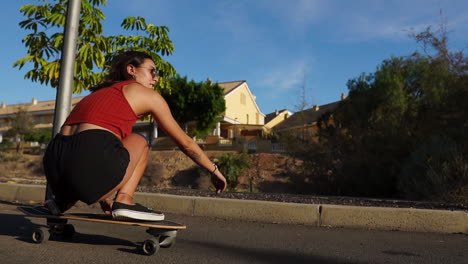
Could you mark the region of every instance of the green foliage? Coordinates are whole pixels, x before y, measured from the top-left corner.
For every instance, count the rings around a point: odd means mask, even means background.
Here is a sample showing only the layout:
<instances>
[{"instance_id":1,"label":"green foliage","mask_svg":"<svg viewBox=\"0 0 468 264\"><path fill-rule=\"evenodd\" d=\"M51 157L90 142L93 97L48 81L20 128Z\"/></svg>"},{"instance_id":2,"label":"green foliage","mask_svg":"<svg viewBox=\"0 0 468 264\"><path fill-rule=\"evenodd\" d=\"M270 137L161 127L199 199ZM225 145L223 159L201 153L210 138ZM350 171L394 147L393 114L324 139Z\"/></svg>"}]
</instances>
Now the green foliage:
<instances>
[{"instance_id":1,"label":"green foliage","mask_svg":"<svg viewBox=\"0 0 468 264\"><path fill-rule=\"evenodd\" d=\"M436 52L423 54L417 52L407 57L393 57L382 62L374 73L362 75L348 82L349 94L333 114L322 117L319 123L319 142L305 146L299 142L294 145L289 144L289 152L304 164L301 173L292 174L291 181L302 187L301 192L328 194L339 195L450 201L455 202L466 201L468 187L466 181L468 153L468 107L466 103L468 96L468 58L461 52L449 52L447 48L447 38L443 31L436 34L429 29L415 36L416 41L424 43L426 53L428 45Z\"/></svg>"},{"instance_id":2,"label":"green foliage","mask_svg":"<svg viewBox=\"0 0 468 264\"><path fill-rule=\"evenodd\" d=\"M32 115L25 109L19 108L15 114L9 118L10 129L5 134L11 137L15 137L21 139L17 143L16 151L22 154L23 149L22 148L25 135L31 132L34 127L34 123Z\"/></svg>"},{"instance_id":3,"label":"green foliage","mask_svg":"<svg viewBox=\"0 0 468 264\"><path fill-rule=\"evenodd\" d=\"M9 149L13 146L13 142L11 142L11 141L7 139L3 139L2 143L1 141L0 144L0 152L1 152L5 151Z\"/></svg>"},{"instance_id":4,"label":"green foliage","mask_svg":"<svg viewBox=\"0 0 468 264\"><path fill-rule=\"evenodd\" d=\"M239 184L238 179L244 169L250 168L249 157L246 151L235 154L231 153L223 154L214 159L218 167L218 169L222 172L226 179L228 184L227 186L229 190L234 190L237 186ZM211 177L211 173L205 169L198 166L196 168L196 173L198 174L198 178L196 183L197 187L203 189L207 189L212 188Z\"/></svg>"},{"instance_id":5,"label":"green foliage","mask_svg":"<svg viewBox=\"0 0 468 264\"><path fill-rule=\"evenodd\" d=\"M313 142L306 142L292 134L290 135L283 135L279 141L287 147L287 152L293 159L284 165L285 173L288 176L290 185L294 193L305 194L328 195L339 195L339 191L335 188L335 184L334 178L338 170L333 163L332 153L327 149L330 145L321 144Z\"/></svg>"},{"instance_id":6,"label":"green foliage","mask_svg":"<svg viewBox=\"0 0 468 264\"><path fill-rule=\"evenodd\" d=\"M25 134L25 138L24 136L25 141L36 142L43 143L47 143L51 140L52 136L52 130L50 129L35 129L29 132L30 133Z\"/></svg>"},{"instance_id":7,"label":"green foliage","mask_svg":"<svg viewBox=\"0 0 468 264\"><path fill-rule=\"evenodd\" d=\"M468 203L468 160L455 141L445 136L434 136L426 143L420 145L411 155L403 169L399 182L399 188L405 197L411 199L427 199L450 202L455 201Z\"/></svg>"},{"instance_id":8,"label":"green foliage","mask_svg":"<svg viewBox=\"0 0 468 264\"><path fill-rule=\"evenodd\" d=\"M106 5L107 0L81 0L81 16L78 30L77 49L75 60L75 68L73 93L79 93L83 90L100 83L105 75L104 70L108 68L113 54L119 51L128 49L144 51L151 55L162 76L158 85L161 88L168 88L165 76L171 76L175 74L175 70L171 64L164 60L161 56L171 55L174 50L174 46L168 35L169 28L165 26L158 26L148 23L141 17L128 17L124 19L121 25L123 29L138 35L115 35L105 36L102 22L106 17L99 7ZM60 58L63 41L63 30L66 20L66 14L67 0L38 0L38 5L29 4L21 7L20 12L27 18L19 23L20 28L32 32L23 37L23 42L27 49L27 55L15 62L13 66L22 69L25 65L32 68L25 74L25 78L43 84L49 84L54 88L58 87L60 67Z\"/></svg>"},{"instance_id":9,"label":"green foliage","mask_svg":"<svg viewBox=\"0 0 468 264\"><path fill-rule=\"evenodd\" d=\"M203 82L187 81L187 77L182 77L177 75L168 79L171 90L166 89L160 91L162 95L166 100L176 120L181 124L186 124L193 121L195 122L195 126L192 131L188 131L190 135L199 136L203 136L209 134L219 120L219 115L225 111L224 91L218 84L214 84L209 80Z\"/></svg>"},{"instance_id":10,"label":"green foliage","mask_svg":"<svg viewBox=\"0 0 468 264\"><path fill-rule=\"evenodd\" d=\"M23 140L25 135L29 133L33 130L34 124L33 118L31 114L26 110L21 108L19 108L15 114L9 117L9 119L10 128L7 132L7 136L8 135L12 137L18 137Z\"/></svg>"},{"instance_id":11,"label":"green foliage","mask_svg":"<svg viewBox=\"0 0 468 264\"><path fill-rule=\"evenodd\" d=\"M228 182L228 187L233 190L238 184L238 177L242 174L243 169L250 168L250 166L248 158L248 154L246 152L242 152L238 154L233 154L229 153L227 154L223 154L218 157L218 168L223 174L226 178Z\"/></svg>"}]
</instances>

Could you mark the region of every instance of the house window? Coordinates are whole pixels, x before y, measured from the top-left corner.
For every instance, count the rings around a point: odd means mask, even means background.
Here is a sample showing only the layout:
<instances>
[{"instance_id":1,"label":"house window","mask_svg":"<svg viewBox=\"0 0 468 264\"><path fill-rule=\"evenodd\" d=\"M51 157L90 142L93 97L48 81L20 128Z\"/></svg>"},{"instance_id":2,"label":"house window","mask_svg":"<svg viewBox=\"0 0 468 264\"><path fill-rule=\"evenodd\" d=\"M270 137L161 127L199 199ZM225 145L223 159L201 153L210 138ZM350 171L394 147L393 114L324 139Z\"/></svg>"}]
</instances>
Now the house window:
<instances>
[{"instance_id":1,"label":"house window","mask_svg":"<svg viewBox=\"0 0 468 264\"><path fill-rule=\"evenodd\" d=\"M249 116L247 113L246 118L246 124L249 124Z\"/></svg>"},{"instance_id":2,"label":"house window","mask_svg":"<svg viewBox=\"0 0 468 264\"><path fill-rule=\"evenodd\" d=\"M40 124L40 117L38 116L34 116L33 119L34 124L37 124L35 125Z\"/></svg>"},{"instance_id":3,"label":"house window","mask_svg":"<svg viewBox=\"0 0 468 264\"><path fill-rule=\"evenodd\" d=\"M241 104L245 105L246 103L246 96L243 92L242 94L241 92L240 99Z\"/></svg>"}]
</instances>

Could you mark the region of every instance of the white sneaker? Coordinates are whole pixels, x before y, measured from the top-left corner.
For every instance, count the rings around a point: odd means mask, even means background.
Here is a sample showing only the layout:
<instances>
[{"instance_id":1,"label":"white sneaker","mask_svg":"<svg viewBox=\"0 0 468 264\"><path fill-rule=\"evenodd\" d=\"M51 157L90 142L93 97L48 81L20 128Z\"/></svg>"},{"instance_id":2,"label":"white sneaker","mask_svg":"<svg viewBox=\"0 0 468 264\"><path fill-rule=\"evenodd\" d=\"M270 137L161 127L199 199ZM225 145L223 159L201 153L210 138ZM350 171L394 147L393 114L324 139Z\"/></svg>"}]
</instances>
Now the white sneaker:
<instances>
[{"instance_id":1,"label":"white sneaker","mask_svg":"<svg viewBox=\"0 0 468 264\"><path fill-rule=\"evenodd\" d=\"M160 221L164 220L164 213L154 211L150 208L148 208L140 204L130 205L117 202L114 201L112 208L112 215L115 220L132 220L155 221Z\"/></svg>"}]
</instances>

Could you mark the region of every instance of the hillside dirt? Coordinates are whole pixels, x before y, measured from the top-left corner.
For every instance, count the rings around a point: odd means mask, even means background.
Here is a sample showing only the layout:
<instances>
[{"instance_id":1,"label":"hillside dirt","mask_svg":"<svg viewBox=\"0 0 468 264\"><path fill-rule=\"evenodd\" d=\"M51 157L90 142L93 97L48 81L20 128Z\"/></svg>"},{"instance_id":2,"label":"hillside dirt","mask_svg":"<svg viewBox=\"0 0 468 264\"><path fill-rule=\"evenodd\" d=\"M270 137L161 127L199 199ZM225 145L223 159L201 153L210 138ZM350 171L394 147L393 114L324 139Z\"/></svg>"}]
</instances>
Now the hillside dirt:
<instances>
[{"instance_id":1,"label":"hillside dirt","mask_svg":"<svg viewBox=\"0 0 468 264\"><path fill-rule=\"evenodd\" d=\"M151 151L148 166L137 190L144 192L163 193L190 196L215 197L238 199L317 204L331 204L361 206L370 206L412 208L458 210L468 211L468 205L462 204L451 204L431 202L347 197L303 195L294 194L294 189L288 181L288 172L287 168L294 161L285 155L269 153L249 154L250 168L244 170L238 179L239 183L235 189L231 189L219 195L214 193L208 179L198 176L197 170L198 166L180 151ZM46 182L42 167L42 157L38 155L24 155L17 160L13 154L2 154L0 165L0 183L36 184L45 186ZM205 151L210 158L215 158L222 154L235 152Z\"/></svg>"},{"instance_id":2,"label":"hillside dirt","mask_svg":"<svg viewBox=\"0 0 468 264\"><path fill-rule=\"evenodd\" d=\"M180 151L151 151L148 165L142 180L140 186L147 188L171 189L176 188L203 189L209 189L206 184L201 183L196 170L200 167ZM249 161L251 168L245 169L238 179L239 183L237 187L231 191L239 191L284 192L288 192L285 165L288 159L286 156L279 154L264 153L260 154L249 154ZM43 172L41 155L32 155L24 154L19 159L15 159L14 154L6 154L8 155L0 164L0 182L7 183L45 184L46 180ZM227 153L236 153L228 151L205 151L210 158L214 159L220 155Z\"/></svg>"}]
</instances>

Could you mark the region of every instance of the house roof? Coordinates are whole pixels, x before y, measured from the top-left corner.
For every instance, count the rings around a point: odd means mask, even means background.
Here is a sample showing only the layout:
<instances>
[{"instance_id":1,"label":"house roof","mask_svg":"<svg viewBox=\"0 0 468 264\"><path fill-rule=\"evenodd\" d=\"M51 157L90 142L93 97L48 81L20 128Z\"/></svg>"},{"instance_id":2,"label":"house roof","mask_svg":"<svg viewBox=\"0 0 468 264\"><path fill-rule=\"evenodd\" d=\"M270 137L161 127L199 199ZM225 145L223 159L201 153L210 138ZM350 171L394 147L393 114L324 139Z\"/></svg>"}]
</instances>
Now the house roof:
<instances>
[{"instance_id":1,"label":"house roof","mask_svg":"<svg viewBox=\"0 0 468 264\"><path fill-rule=\"evenodd\" d=\"M319 106L315 106L311 108L301 111L295 113L290 117L283 122L278 125L274 128L277 131L285 130L299 126L308 125L313 124L318 121L321 116L326 113L334 111L339 105L340 101L335 102Z\"/></svg>"},{"instance_id":2,"label":"house roof","mask_svg":"<svg viewBox=\"0 0 468 264\"><path fill-rule=\"evenodd\" d=\"M239 81L234 81L228 82L218 83L219 86L224 89L224 96L225 98L238 88L245 84L248 93L254 103L254 105L258 112L259 113L264 116L256 102L256 97L252 94L250 89L248 86L246 81L245 80L241 80Z\"/></svg>"},{"instance_id":3,"label":"house roof","mask_svg":"<svg viewBox=\"0 0 468 264\"><path fill-rule=\"evenodd\" d=\"M239 80L241 81L236 81L226 82L218 83L219 86L224 89L224 94L225 96L234 90L241 85L247 81L244 80Z\"/></svg>"},{"instance_id":4,"label":"house roof","mask_svg":"<svg viewBox=\"0 0 468 264\"><path fill-rule=\"evenodd\" d=\"M272 120L277 116L285 111L289 111L286 109L281 109L283 110L278 110L274 112L270 113L265 116L265 124Z\"/></svg>"},{"instance_id":5,"label":"house roof","mask_svg":"<svg viewBox=\"0 0 468 264\"><path fill-rule=\"evenodd\" d=\"M22 108L33 114L35 113L48 112L54 111L55 107L55 100L42 101L38 101L34 98L31 103L27 103L11 105L4 105L0 106L0 116L10 115L13 114L17 112L19 108ZM82 96L80 97L74 97L71 101L73 106L79 102L82 98L85 98Z\"/></svg>"}]
</instances>

